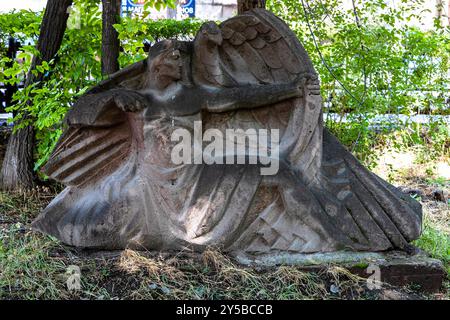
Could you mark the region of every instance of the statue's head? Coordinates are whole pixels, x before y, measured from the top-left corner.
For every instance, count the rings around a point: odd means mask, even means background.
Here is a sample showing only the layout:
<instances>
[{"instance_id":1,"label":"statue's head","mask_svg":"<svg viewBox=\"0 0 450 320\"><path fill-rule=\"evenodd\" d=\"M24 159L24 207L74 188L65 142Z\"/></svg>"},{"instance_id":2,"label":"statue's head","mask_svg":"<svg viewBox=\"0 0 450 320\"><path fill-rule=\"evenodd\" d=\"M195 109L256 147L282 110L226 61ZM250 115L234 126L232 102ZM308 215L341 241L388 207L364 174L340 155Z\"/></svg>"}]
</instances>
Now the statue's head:
<instances>
[{"instance_id":1,"label":"statue's head","mask_svg":"<svg viewBox=\"0 0 450 320\"><path fill-rule=\"evenodd\" d=\"M222 34L220 29L218 25L213 21L208 21L202 25L198 33L198 37L200 37L206 41L206 43L214 45L221 45L223 40Z\"/></svg>"},{"instance_id":2,"label":"statue's head","mask_svg":"<svg viewBox=\"0 0 450 320\"><path fill-rule=\"evenodd\" d=\"M148 65L152 80L157 87L164 88L172 83L181 79L182 77L182 63L180 50L177 49L173 41L167 40L157 43L149 49Z\"/></svg>"}]
</instances>

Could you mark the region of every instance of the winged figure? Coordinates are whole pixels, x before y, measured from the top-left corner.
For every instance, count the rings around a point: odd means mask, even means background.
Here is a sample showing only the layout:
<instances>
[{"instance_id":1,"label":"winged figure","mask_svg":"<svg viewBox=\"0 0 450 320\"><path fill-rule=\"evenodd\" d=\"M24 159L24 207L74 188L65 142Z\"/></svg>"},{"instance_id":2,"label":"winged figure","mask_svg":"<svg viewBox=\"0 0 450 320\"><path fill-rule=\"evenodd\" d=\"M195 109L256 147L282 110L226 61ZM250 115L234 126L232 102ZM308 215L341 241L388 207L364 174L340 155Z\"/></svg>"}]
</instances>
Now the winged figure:
<instances>
[{"instance_id":1,"label":"winged figure","mask_svg":"<svg viewBox=\"0 0 450 320\"><path fill-rule=\"evenodd\" d=\"M342 250L363 251L377 251L408 248L409 242L417 238L421 231L421 205L366 169L323 127L319 79L307 54L295 35L282 20L264 9L254 9L218 24L205 22L192 42L168 40L154 44L147 59L122 70L92 89L78 100L66 116L67 127L44 169L47 175L67 186L34 221L33 228L52 235L73 246L105 249L140 248L160 250L203 250L209 246L215 246L233 255L261 255L265 254L326 252ZM279 169L275 175L260 175L261 164L175 163L171 157L175 143L171 138L176 130L181 129L194 135L196 123L201 123L203 132L210 128L220 131L231 129L279 130Z\"/></svg>"}]
</instances>

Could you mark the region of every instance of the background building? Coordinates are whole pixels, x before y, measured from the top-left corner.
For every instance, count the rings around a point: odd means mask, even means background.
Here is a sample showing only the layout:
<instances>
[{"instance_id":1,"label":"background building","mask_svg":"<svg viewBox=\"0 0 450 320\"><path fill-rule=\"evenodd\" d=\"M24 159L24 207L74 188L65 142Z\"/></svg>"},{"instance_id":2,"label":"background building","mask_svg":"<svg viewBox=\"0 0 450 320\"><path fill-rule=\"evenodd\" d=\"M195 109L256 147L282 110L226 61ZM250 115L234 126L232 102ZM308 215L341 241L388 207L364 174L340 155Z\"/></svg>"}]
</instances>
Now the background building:
<instances>
[{"instance_id":1,"label":"background building","mask_svg":"<svg viewBox=\"0 0 450 320\"><path fill-rule=\"evenodd\" d=\"M198 11L197 17L201 19L210 20L223 20L228 18L237 14L237 0L197 0L197 13Z\"/></svg>"},{"instance_id":2,"label":"background building","mask_svg":"<svg viewBox=\"0 0 450 320\"><path fill-rule=\"evenodd\" d=\"M236 14L237 12L237 0L178 0L176 9L166 8L160 11L152 10L151 17L155 19L166 18L171 18L182 19L188 17L195 17L206 20L224 20ZM122 0L122 7L124 14L129 13L139 14L142 11L144 0Z\"/></svg>"},{"instance_id":3,"label":"background building","mask_svg":"<svg viewBox=\"0 0 450 320\"><path fill-rule=\"evenodd\" d=\"M152 14L152 18L176 18L181 19L187 15L183 11L182 6L190 2L193 8L195 16L201 19L214 20L223 20L236 14L237 10L237 0L178 0L178 5L176 10L166 8L157 13L156 9ZM410 22L425 30L433 28L434 20L436 16L440 17L442 25L446 26L450 25L449 13L450 9L450 0L427 0L424 7L417 8L417 13L423 17L422 22L414 21ZM0 0L0 12L8 12L14 9L29 9L35 11L42 10L46 5L47 0ZM137 6L142 5L144 0L122 0L122 5L133 4ZM389 6L395 6L402 0L385 0ZM351 8L352 4L352 0L345 0L347 8ZM319 1L317 0L307 0L310 2Z\"/></svg>"}]
</instances>

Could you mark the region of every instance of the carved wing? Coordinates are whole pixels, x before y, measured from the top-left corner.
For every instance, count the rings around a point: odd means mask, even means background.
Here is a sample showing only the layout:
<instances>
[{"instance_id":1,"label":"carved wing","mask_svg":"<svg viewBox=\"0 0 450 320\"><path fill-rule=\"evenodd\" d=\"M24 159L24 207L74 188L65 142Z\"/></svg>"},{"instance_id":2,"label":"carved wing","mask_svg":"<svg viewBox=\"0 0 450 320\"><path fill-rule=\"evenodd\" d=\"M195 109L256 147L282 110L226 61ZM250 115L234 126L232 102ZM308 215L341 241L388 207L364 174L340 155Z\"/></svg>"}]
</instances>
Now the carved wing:
<instances>
[{"instance_id":1,"label":"carved wing","mask_svg":"<svg viewBox=\"0 0 450 320\"><path fill-rule=\"evenodd\" d=\"M111 173L121 165L128 157L135 141L134 132L139 132L133 129L137 121L133 113L124 111L135 111L139 108L143 108L146 102L144 98L134 91L123 89L116 89L94 94L86 94L79 99L66 116L67 128L61 137L43 170L47 175L57 181L69 186L90 183Z\"/></svg>"},{"instance_id":2,"label":"carved wing","mask_svg":"<svg viewBox=\"0 0 450 320\"><path fill-rule=\"evenodd\" d=\"M287 82L294 79L298 74L306 72L315 72L313 67L305 51L294 34L283 21L268 11L261 9L256 9L225 21L219 26L222 32L223 42L220 48L220 59L224 75L230 77L238 84L249 84L264 83Z\"/></svg>"},{"instance_id":3,"label":"carved wing","mask_svg":"<svg viewBox=\"0 0 450 320\"><path fill-rule=\"evenodd\" d=\"M248 84L287 82L294 79L299 73L315 73L314 69L306 52L294 34L285 23L273 14L263 9L254 9L225 21L219 25L223 41L218 48L219 69L210 49L202 48L195 52L197 64L201 64L203 68L195 68L202 73L202 80L212 85L229 86ZM197 35L196 41L202 41L202 35Z\"/></svg>"},{"instance_id":4,"label":"carved wing","mask_svg":"<svg viewBox=\"0 0 450 320\"><path fill-rule=\"evenodd\" d=\"M219 27L223 38L222 43L217 47L216 58L212 53L211 49L203 50L201 46L194 46L193 68L194 72L193 78L198 84L214 86L230 87L249 84L262 84L285 83L293 80L301 73L316 73L307 53L295 35L283 21L270 12L263 9L254 9L223 22ZM305 98L291 100L268 107L256 109L251 111L240 111L229 121L228 125L233 126L256 122L265 128L280 129L282 151L286 151L291 164L309 176L307 180L312 180L320 166L321 150L314 146L321 145L322 128L321 123L321 108L322 102L316 83L305 87ZM201 41L201 35L196 37L196 41ZM202 73L196 76L195 71Z\"/></svg>"},{"instance_id":5,"label":"carved wing","mask_svg":"<svg viewBox=\"0 0 450 320\"><path fill-rule=\"evenodd\" d=\"M143 82L143 78L145 77L145 72L147 68L147 60L142 60L124 68L111 75L110 77L102 81L88 91L87 94L92 94L101 92L118 87L137 90L139 89Z\"/></svg>"}]
</instances>

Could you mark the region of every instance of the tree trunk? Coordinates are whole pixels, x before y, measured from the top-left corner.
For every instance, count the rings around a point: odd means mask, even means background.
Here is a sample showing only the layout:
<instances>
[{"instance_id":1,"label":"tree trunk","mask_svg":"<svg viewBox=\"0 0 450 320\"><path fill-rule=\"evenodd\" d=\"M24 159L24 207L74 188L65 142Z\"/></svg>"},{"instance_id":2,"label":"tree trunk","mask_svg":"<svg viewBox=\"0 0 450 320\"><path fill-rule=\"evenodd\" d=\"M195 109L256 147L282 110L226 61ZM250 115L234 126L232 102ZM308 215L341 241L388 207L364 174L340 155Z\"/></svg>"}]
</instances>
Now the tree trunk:
<instances>
[{"instance_id":1,"label":"tree trunk","mask_svg":"<svg viewBox=\"0 0 450 320\"><path fill-rule=\"evenodd\" d=\"M238 0L238 14L240 14L246 11L250 10L254 8L265 8L266 2L266 0Z\"/></svg>"},{"instance_id":2,"label":"tree trunk","mask_svg":"<svg viewBox=\"0 0 450 320\"><path fill-rule=\"evenodd\" d=\"M436 5L435 18L437 19L438 23L438 24L441 28L442 26L444 11L444 1L442 0L436 0Z\"/></svg>"},{"instance_id":3,"label":"tree trunk","mask_svg":"<svg viewBox=\"0 0 450 320\"><path fill-rule=\"evenodd\" d=\"M13 67L14 61L16 58L17 51L19 50L20 43L17 42L15 38L10 37L8 42L9 42L8 46L7 57L11 59L11 61L6 63L6 67L9 68ZM12 106L13 104L13 97L15 93L18 89L18 86L15 84L6 84L5 87L5 107L7 108ZM10 79L9 76L8 79Z\"/></svg>"},{"instance_id":4,"label":"tree trunk","mask_svg":"<svg viewBox=\"0 0 450 320\"><path fill-rule=\"evenodd\" d=\"M448 21L447 25L450 26L450 1L448 1L447 8L447 23Z\"/></svg>"},{"instance_id":5,"label":"tree trunk","mask_svg":"<svg viewBox=\"0 0 450 320\"><path fill-rule=\"evenodd\" d=\"M448 1L447 10L447 21L448 19L447 24L448 25L450 26L450 1Z\"/></svg>"},{"instance_id":6,"label":"tree trunk","mask_svg":"<svg viewBox=\"0 0 450 320\"><path fill-rule=\"evenodd\" d=\"M103 75L109 75L119 70L119 65L118 61L120 49L120 41L118 37L118 33L112 25L119 23L120 19L121 0L102 0L102 5L103 9L102 14L102 71Z\"/></svg>"},{"instance_id":7,"label":"tree trunk","mask_svg":"<svg viewBox=\"0 0 450 320\"><path fill-rule=\"evenodd\" d=\"M33 156L34 144L34 128L29 126L18 130L12 134L9 140L0 176L0 188L7 190L12 190L23 189L27 190L32 188L34 184ZM33 70L44 61L50 61L56 54L60 47L66 27L68 16L68 8L72 5L72 0L48 0L43 19L41 24L40 33L37 45L37 49L40 53L39 57L34 55L31 66L25 82L25 87L43 79L43 74L33 75L31 70Z\"/></svg>"}]
</instances>

